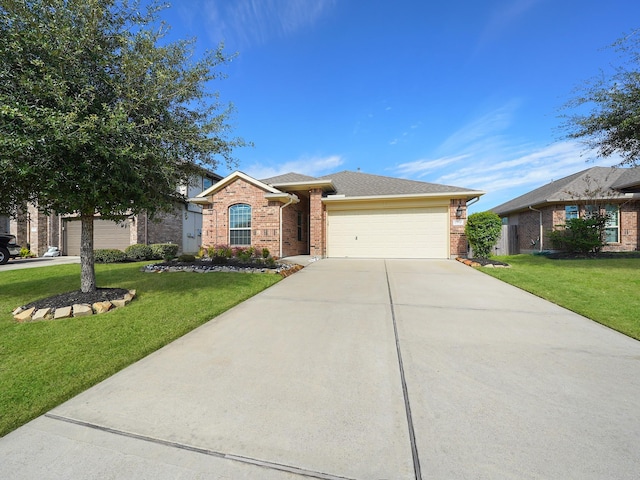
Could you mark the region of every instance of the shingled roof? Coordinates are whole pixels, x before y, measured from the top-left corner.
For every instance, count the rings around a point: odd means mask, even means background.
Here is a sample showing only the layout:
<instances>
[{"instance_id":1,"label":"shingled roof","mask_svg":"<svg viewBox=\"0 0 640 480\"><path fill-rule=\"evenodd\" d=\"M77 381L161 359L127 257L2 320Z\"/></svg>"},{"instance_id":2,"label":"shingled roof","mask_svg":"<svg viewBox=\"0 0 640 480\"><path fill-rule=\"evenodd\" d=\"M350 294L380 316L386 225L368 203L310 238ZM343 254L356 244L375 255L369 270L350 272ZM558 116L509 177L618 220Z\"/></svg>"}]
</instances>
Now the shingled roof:
<instances>
[{"instance_id":1,"label":"shingled roof","mask_svg":"<svg viewBox=\"0 0 640 480\"><path fill-rule=\"evenodd\" d=\"M632 173L634 169L610 167L593 167L552 182L491 209L495 214L502 215L544 205L554 203L571 201L605 199L627 198L628 194L622 192L618 186L623 178L627 179L627 183L631 182L631 174L636 180L635 184L640 182L638 171Z\"/></svg>"},{"instance_id":2,"label":"shingled roof","mask_svg":"<svg viewBox=\"0 0 640 480\"><path fill-rule=\"evenodd\" d=\"M441 193L445 194L454 193L467 194L467 196L479 196L485 192L472 190L465 188L404 179L351 171L342 171L319 177L312 177L296 173L290 173L262 180L262 182L273 186L298 182L302 183L315 180L330 180L335 188L334 194L349 197L359 197L397 195L436 194Z\"/></svg>"}]
</instances>

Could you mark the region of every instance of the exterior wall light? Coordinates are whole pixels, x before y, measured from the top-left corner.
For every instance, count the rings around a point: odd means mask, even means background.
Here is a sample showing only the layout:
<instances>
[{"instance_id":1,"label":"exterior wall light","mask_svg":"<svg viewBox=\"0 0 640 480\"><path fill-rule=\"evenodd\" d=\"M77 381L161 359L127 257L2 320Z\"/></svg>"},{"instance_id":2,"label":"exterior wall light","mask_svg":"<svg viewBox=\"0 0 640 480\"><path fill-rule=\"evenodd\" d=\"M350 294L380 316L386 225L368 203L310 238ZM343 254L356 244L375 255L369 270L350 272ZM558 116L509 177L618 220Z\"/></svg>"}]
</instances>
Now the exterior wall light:
<instances>
[{"instance_id":1,"label":"exterior wall light","mask_svg":"<svg viewBox=\"0 0 640 480\"><path fill-rule=\"evenodd\" d=\"M462 218L463 214L463 210L462 206L458 206L455 213L457 218Z\"/></svg>"}]
</instances>

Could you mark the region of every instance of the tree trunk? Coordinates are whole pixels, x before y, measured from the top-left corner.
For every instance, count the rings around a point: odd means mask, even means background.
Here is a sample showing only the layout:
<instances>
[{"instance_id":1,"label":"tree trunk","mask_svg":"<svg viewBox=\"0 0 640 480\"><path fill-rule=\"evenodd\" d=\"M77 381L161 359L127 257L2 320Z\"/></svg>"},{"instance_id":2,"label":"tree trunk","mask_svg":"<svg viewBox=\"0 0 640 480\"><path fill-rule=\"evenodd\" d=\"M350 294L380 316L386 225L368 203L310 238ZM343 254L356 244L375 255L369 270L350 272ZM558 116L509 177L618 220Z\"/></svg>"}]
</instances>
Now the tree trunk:
<instances>
[{"instance_id":1,"label":"tree trunk","mask_svg":"<svg viewBox=\"0 0 640 480\"><path fill-rule=\"evenodd\" d=\"M93 214L81 214L81 243L80 247L81 265L81 290L83 293L96 292L96 281L94 265L94 252L93 248L94 242L94 218Z\"/></svg>"}]
</instances>

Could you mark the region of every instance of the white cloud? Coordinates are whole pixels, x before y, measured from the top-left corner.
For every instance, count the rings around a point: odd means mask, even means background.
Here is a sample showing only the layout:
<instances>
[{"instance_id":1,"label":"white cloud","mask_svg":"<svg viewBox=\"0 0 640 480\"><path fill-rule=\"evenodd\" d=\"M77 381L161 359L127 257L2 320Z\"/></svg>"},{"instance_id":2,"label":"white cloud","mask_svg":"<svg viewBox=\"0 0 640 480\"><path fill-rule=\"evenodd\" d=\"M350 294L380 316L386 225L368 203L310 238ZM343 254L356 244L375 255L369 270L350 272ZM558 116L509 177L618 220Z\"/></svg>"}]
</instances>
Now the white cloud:
<instances>
[{"instance_id":1,"label":"white cloud","mask_svg":"<svg viewBox=\"0 0 640 480\"><path fill-rule=\"evenodd\" d=\"M242 171L255 178L259 179L268 178L287 173L293 172L316 177L324 175L331 172L344 163L343 157L337 155L323 157L303 157L299 159L279 164L268 165L256 163L249 166Z\"/></svg>"},{"instance_id":2,"label":"white cloud","mask_svg":"<svg viewBox=\"0 0 640 480\"><path fill-rule=\"evenodd\" d=\"M512 0L505 4L501 3L499 7L492 12L490 16L489 21L483 30L479 40L479 48L487 44L496 41L504 34L505 30L518 24L521 19L532 9L545 0Z\"/></svg>"},{"instance_id":3,"label":"white cloud","mask_svg":"<svg viewBox=\"0 0 640 480\"><path fill-rule=\"evenodd\" d=\"M315 0L311 2L304 0L235 0L231 2L204 2L203 9L210 25L211 36L218 42L221 38L233 49L263 44L274 38L281 38L293 35L299 31L308 28L331 10L335 4L335 0Z\"/></svg>"},{"instance_id":4,"label":"white cloud","mask_svg":"<svg viewBox=\"0 0 640 480\"><path fill-rule=\"evenodd\" d=\"M421 178L428 174L441 168L461 161L470 156L467 154L450 157L443 157L431 160L427 159L423 159L398 165L395 169L400 176L409 176L415 178Z\"/></svg>"},{"instance_id":5,"label":"white cloud","mask_svg":"<svg viewBox=\"0 0 640 480\"><path fill-rule=\"evenodd\" d=\"M487 209L505 202L552 181L594 166L610 166L620 163L620 157L601 158L586 156L584 144L574 141L559 141L545 146L523 141L507 134L519 102L513 101L480 116L458 129L436 148L434 158L425 158L397 165L393 170L396 175L442 184L459 186L488 192L474 209Z\"/></svg>"}]
</instances>

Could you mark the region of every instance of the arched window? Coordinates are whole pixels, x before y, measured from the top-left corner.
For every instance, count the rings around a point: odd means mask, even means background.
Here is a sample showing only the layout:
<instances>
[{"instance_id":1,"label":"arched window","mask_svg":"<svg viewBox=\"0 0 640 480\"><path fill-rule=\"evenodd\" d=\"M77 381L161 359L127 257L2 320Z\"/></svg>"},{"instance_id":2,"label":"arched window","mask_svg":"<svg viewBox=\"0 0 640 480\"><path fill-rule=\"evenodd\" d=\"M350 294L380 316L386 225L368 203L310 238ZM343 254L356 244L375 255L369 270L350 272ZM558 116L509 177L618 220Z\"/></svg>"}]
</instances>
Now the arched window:
<instances>
[{"instance_id":1,"label":"arched window","mask_svg":"<svg viewBox=\"0 0 640 480\"><path fill-rule=\"evenodd\" d=\"M230 207L229 210L229 241L230 245L239 246L247 246L251 245L251 206L246 204L238 204Z\"/></svg>"}]
</instances>

